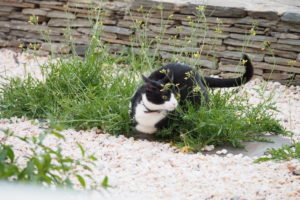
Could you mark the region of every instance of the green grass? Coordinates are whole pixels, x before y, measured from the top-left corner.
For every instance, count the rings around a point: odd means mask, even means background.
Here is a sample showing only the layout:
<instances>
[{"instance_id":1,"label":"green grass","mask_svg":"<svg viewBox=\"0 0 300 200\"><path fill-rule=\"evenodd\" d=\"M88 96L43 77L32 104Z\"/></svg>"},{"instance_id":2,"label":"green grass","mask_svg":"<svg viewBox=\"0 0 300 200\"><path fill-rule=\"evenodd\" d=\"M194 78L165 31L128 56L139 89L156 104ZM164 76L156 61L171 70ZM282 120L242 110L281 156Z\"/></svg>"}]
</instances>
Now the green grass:
<instances>
[{"instance_id":1,"label":"green grass","mask_svg":"<svg viewBox=\"0 0 300 200\"><path fill-rule=\"evenodd\" d=\"M122 134L133 136L134 123L129 114L129 103L132 96L141 83L140 73L149 72L167 62L158 56L159 42L164 39L163 35L165 28L162 23L161 36L150 39L146 37L147 20L144 22L136 22L135 31L144 33L131 41L139 44L141 50L137 53L134 47L124 48L121 54L113 54L101 42L101 23L96 22L93 36L88 51L83 59L75 55L66 60L60 60L54 63L43 66L44 76L45 81L41 81L29 76L24 79L13 78L0 87L0 117L7 118L15 116L20 117L25 116L29 118L50 119L53 127L61 126L65 128L86 129L97 127L111 134L117 135ZM259 136L267 131L276 134L287 134L287 132L274 117L276 109L269 98L254 106L250 104L246 96L235 95L237 90L219 92L210 91L210 103L204 106L196 108L190 105L187 110L178 109L172 117L173 120L169 128L159 131L156 135L164 141L172 141L179 146L187 146L196 151L209 144L220 145L229 144L236 147L241 147L241 140L260 140ZM178 51L178 57L174 56L173 60L186 62L187 57L193 57L192 62L197 62L202 53L204 43L199 46L199 51L194 54ZM196 22L207 23L204 13L205 7L199 7ZM196 36L192 33L190 38L181 38L186 47L198 46L192 43ZM208 56L214 56L214 52L209 52ZM205 26L200 32L208 31ZM193 33L200 28L194 27ZM262 88L258 93L264 93ZM192 28L194 22L190 20ZM218 22L217 30L221 22ZM195 63L187 63L193 66ZM172 40L177 38L168 38ZM156 48L153 49L153 43ZM222 34L221 30L217 31Z\"/></svg>"},{"instance_id":2,"label":"green grass","mask_svg":"<svg viewBox=\"0 0 300 200\"><path fill-rule=\"evenodd\" d=\"M300 143L298 142L299 143L295 143L292 145L286 145L281 148L277 149L271 148L273 149L269 149L265 152L266 156L264 156L255 160L255 162L262 162L271 160L278 161L293 159L300 159Z\"/></svg>"},{"instance_id":3,"label":"green grass","mask_svg":"<svg viewBox=\"0 0 300 200\"><path fill-rule=\"evenodd\" d=\"M53 119L55 123L61 124L68 127L73 127L79 129L89 128L97 126L111 133L120 133L129 132L130 126L130 120L128 117L128 105L130 98L136 87L136 80L133 78L137 73L128 68L119 69L116 64L118 58L113 59L104 55L105 49L99 53L90 51L84 60L76 57L69 61L65 61L61 60L57 63L43 66L44 70L49 72L46 76L44 82L35 79L30 76L23 80L17 78L13 79L2 87L0 100L1 110L1 117L8 117L15 116L19 117L24 116L41 119L46 118Z\"/></svg>"},{"instance_id":4,"label":"green grass","mask_svg":"<svg viewBox=\"0 0 300 200\"><path fill-rule=\"evenodd\" d=\"M199 151L206 145L214 144L215 145L223 145L228 144L237 147L243 147L240 141L259 140L262 133L269 132L273 134L287 134L287 132L272 115L269 111L276 111L276 109L271 102L263 102L257 105L252 105L248 103L247 99L234 94L239 90L237 89L229 91L219 91L210 93L210 101L208 105L200 107L189 105L187 110L181 110L172 117L174 121L168 129L163 130L158 133L163 138L169 138L178 142L176 142L179 147L186 146L190 148L190 150Z\"/></svg>"},{"instance_id":5,"label":"green grass","mask_svg":"<svg viewBox=\"0 0 300 200\"><path fill-rule=\"evenodd\" d=\"M128 113L130 98L141 83L140 73L150 68L135 54L121 55L108 54L106 47L100 48L91 48L84 59L76 57L69 60L61 60L54 64L49 64L43 67L45 74L45 82L40 81L30 76L23 80L15 78L1 88L0 102L1 108L0 116L6 118L14 116L19 117L23 116L41 119L47 118L52 120L52 124L79 129L85 129L96 127L115 135L123 134L128 135L133 135L132 129L134 124ZM270 111L277 111L269 99L255 106L249 104L247 98L235 94L237 90L210 92L210 104L200 107L188 106L188 109L183 111L179 108L177 113L172 116L173 121L169 128L160 131L156 134L165 140L171 140L180 146L188 146L197 151L206 145L211 144L219 145L230 144L236 147L240 147L243 140L250 140L265 132L270 132L276 134L285 134L285 130L273 116ZM126 66L133 59L137 65L131 66ZM159 68L158 64L152 65Z\"/></svg>"}]
</instances>

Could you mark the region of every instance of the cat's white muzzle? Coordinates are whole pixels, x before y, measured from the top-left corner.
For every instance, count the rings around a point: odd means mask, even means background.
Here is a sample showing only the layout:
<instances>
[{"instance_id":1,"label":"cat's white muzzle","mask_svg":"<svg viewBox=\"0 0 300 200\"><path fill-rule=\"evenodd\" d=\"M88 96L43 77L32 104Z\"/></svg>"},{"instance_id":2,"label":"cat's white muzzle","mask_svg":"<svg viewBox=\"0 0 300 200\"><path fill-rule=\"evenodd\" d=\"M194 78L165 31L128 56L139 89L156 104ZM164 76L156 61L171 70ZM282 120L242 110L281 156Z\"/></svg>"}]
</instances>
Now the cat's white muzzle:
<instances>
[{"instance_id":1,"label":"cat's white muzzle","mask_svg":"<svg viewBox=\"0 0 300 200\"><path fill-rule=\"evenodd\" d=\"M169 101L165 102L165 104L164 105L167 111L171 111L175 110L178 105L178 103L176 99L175 100L173 93Z\"/></svg>"}]
</instances>

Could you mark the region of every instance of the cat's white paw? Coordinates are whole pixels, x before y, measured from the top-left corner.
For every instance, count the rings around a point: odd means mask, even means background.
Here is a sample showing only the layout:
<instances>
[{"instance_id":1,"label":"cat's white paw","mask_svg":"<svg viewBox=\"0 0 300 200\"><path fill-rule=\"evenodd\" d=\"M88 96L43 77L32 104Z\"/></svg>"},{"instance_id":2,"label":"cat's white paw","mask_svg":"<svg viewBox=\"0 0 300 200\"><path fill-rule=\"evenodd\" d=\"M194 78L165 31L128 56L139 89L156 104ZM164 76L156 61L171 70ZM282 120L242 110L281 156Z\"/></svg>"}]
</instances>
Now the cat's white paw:
<instances>
[{"instance_id":1,"label":"cat's white paw","mask_svg":"<svg viewBox=\"0 0 300 200\"><path fill-rule=\"evenodd\" d=\"M152 134L156 132L157 130L158 129L152 126L145 126L138 124L135 128L136 130L142 133L148 134Z\"/></svg>"}]
</instances>

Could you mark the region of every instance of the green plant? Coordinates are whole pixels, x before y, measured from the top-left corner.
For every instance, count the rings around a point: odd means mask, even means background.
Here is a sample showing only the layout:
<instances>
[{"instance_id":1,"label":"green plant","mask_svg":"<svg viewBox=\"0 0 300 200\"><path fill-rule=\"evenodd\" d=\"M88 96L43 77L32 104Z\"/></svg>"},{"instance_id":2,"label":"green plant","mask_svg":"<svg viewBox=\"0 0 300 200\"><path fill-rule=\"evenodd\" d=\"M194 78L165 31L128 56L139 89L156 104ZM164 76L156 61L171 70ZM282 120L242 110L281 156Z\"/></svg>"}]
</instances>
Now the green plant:
<instances>
[{"instance_id":1,"label":"green plant","mask_svg":"<svg viewBox=\"0 0 300 200\"><path fill-rule=\"evenodd\" d=\"M73 187L78 182L83 188L92 189L97 189L100 185L92 176L93 171L91 167L95 165L96 158L92 155L87 155L83 147L78 142L78 147L80 148L82 157L79 159L74 159L68 156L63 156L62 150L59 146L52 148L44 145L44 141L49 134L53 135L59 139L64 140L64 136L57 132L52 130L41 134L37 136L27 137L22 137L14 136L14 134L8 130L2 130L5 135L0 144L0 180L24 182L28 182L45 186ZM6 141L12 137L21 143L22 141L29 146L30 152L27 153L25 157L25 164L21 165L16 161L21 158L15 156L14 145L6 144ZM106 177L104 180L108 186L108 178ZM86 180L92 182L87 186ZM82 170L86 170L84 174L81 174Z\"/></svg>"},{"instance_id":2,"label":"green plant","mask_svg":"<svg viewBox=\"0 0 300 200\"><path fill-rule=\"evenodd\" d=\"M298 142L297 142L292 145L286 145L278 149L272 148L273 149L269 149L265 152L266 156L264 156L255 160L255 162L262 162L272 160L278 161L282 160L295 159L300 159L300 143Z\"/></svg>"},{"instance_id":3,"label":"green plant","mask_svg":"<svg viewBox=\"0 0 300 200\"><path fill-rule=\"evenodd\" d=\"M242 147L241 141L250 140L260 140L260 135L265 132L270 132L273 134L288 134L288 132L280 125L278 120L274 119L273 114L269 111L276 111L276 109L271 102L263 102L256 105L251 105L247 100L247 98L236 95L238 89L228 91L219 90L214 92L210 92L210 102L206 105L200 107L196 107L192 105L188 105L186 110L180 110L175 114L173 115L171 124L169 128L163 130L158 133L161 137L171 140L180 147L189 147L190 150L199 151L206 145L221 145L228 144L237 147Z\"/></svg>"},{"instance_id":4,"label":"green plant","mask_svg":"<svg viewBox=\"0 0 300 200\"><path fill-rule=\"evenodd\" d=\"M94 27L93 34L89 48L83 59L75 55L67 60L61 60L42 66L44 74L44 81L38 80L29 75L23 80L14 77L0 87L0 116L6 118L14 116L20 117L25 116L30 118L51 119L51 126L72 127L78 129L88 129L96 126L105 131L112 134L120 134L133 135L133 122L128 113L128 105L133 94L140 84L140 74L158 67L163 63L163 59L159 57L156 48L154 56L151 52L154 43L161 41L164 36L165 28L160 29L161 34L158 38L146 40L145 28L147 21L135 23L135 29L142 33L132 42L139 43L143 52L136 52L134 46L127 48L121 53L111 53L106 45L101 41L101 30L102 24L99 17ZM263 132L271 132L275 134L286 134L285 130L273 116L276 109L269 98L254 106L249 103L246 96L236 95L237 90L225 91L217 90L217 92L210 92L210 103L201 107L188 106L186 110L179 109L172 117L170 127L157 133L161 138L174 141L179 146L187 146L196 151L209 144L230 144L237 147L241 146L241 141L256 138ZM198 20L190 19L191 27L191 37L185 39L191 42L207 31L208 27L204 26L196 36L195 23L206 23L206 18L204 14L205 7L198 7ZM184 41L186 46L201 47L194 55L196 63L201 57L205 36L201 43L193 44ZM222 34L221 27L222 22L218 21L217 33ZM177 55L192 56L180 49ZM184 59L189 57L183 57L176 60Z\"/></svg>"}]
</instances>

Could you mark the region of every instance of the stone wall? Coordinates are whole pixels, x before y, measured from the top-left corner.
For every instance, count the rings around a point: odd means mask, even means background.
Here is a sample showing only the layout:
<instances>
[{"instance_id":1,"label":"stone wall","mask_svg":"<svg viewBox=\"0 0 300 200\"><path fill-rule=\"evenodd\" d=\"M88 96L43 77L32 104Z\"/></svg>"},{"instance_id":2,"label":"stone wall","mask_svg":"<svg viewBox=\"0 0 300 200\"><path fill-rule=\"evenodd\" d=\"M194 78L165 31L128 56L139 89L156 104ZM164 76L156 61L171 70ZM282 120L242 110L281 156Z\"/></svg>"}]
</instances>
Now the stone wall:
<instances>
[{"instance_id":1,"label":"stone wall","mask_svg":"<svg viewBox=\"0 0 300 200\"><path fill-rule=\"evenodd\" d=\"M251 57L255 67L255 74L265 78L279 81L288 84L300 84L300 11L286 12L248 10L244 8L208 5L204 7L196 3L186 2L177 3L173 1L137 0L117 0L111 1L89 0L0 0L0 47L16 47L24 45L30 48L39 48L39 53L47 55L51 51L63 53L71 53L71 46L67 43L71 41L75 44L75 49L78 54L83 55L92 33L91 28L96 19L95 8L103 8L102 16L103 30L101 39L110 45L112 51L121 51L122 47L127 46L140 54L140 43L134 40L147 36L148 39L153 41L151 44L154 49L159 49L156 55L169 60L176 59L197 65L205 69L206 73L213 74L218 74L224 77L234 76L243 71L242 67L237 66L242 51L247 52ZM205 12L205 17L200 13Z\"/></svg>"}]
</instances>

